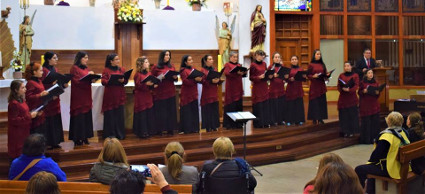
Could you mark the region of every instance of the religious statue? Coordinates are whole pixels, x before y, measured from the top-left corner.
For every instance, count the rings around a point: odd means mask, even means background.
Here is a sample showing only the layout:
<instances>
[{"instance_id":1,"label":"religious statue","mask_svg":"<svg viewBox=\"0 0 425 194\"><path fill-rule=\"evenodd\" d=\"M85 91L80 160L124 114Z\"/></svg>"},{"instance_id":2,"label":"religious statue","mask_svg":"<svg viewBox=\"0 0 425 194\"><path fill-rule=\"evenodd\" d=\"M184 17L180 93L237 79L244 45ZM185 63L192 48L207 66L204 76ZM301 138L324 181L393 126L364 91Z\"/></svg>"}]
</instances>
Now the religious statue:
<instances>
[{"instance_id":1,"label":"religious statue","mask_svg":"<svg viewBox=\"0 0 425 194\"><path fill-rule=\"evenodd\" d=\"M21 60L24 66L29 64L30 62L31 51L32 45L32 37L34 34L34 32L32 28L32 22L29 16L24 16L23 22L19 25L19 38L20 42L19 51L19 55L21 56Z\"/></svg>"},{"instance_id":2,"label":"religious statue","mask_svg":"<svg viewBox=\"0 0 425 194\"><path fill-rule=\"evenodd\" d=\"M251 52L253 53L258 50L264 50L264 46L266 31L266 21L262 12L262 7L261 5L257 5L254 11L251 16Z\"/></svg>"},{"instance_id":3,"label":"religious statue","mask_svg":"<svg viewBox=\"0 0 425 194\"><path fill-rule=\"evenodd\" d=\"M216 17L216 36L218 37L219 53L222 57L222 64L226 64L229 60L229 53L231 49L231 45L232 35L235 29L235 24L236 16L233 18L230 30L227 22L222 22L221 27L220 29L219 24L219 20L217 16Z\"/></svg>"}]
</instances>

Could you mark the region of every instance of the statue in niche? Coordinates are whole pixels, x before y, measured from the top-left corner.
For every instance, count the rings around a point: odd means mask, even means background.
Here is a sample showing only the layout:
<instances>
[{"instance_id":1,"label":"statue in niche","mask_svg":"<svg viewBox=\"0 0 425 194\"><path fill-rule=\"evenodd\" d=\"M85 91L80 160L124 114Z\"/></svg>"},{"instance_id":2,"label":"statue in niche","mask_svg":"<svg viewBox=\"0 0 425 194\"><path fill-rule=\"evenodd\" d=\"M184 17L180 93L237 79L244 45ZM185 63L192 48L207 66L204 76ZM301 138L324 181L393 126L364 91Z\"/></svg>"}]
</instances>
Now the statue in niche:
<instances>
[{"instance_id":1,"label":"statue in niche","mask_svg":"<svg viewBox=\"0 0 425 194\"><path fill-rule=\"evenodd\" d=\"M24 16L23 21L19 26L19 41L20 39L19 46L19 55L21 56L21 60L24 66L29 64L30 63L30 59L32 46L32 41L33 43L32 37L34 34L34 32L32 28L32 21L29 16ZM34 17L35 11L32 18L33 19Z\"/></svg>"},{"instance_id":2,"label":"statue in niche","mask_svg":"<svg viewBox=\"0 0 425 194\"><path fill-rule=\"evenodd\" d=\"M253 13L252 12L250 23L251 21L251 52L253 53L258 50L264 50L264 45L266 33L266 21L262 12L262 7L261 5L257 5Z\"/></svg>"},{"instance_id":3,"label":"statue in niche","mask_svg":"<svg viewBox=\"0 0 425 194\"><path fill-rule=\"evenodd\" d=\"M219 24L219 20L217 16L216 17L216 36L218 37L219 53L222 57L222 65L226 64L229 60L229 53L231 49L231 47L232 35L235 29L235 24L236 16L233 18L230 30L227 22L222 22L221 27L220 29Z\"/></svg>"}]
</instances>

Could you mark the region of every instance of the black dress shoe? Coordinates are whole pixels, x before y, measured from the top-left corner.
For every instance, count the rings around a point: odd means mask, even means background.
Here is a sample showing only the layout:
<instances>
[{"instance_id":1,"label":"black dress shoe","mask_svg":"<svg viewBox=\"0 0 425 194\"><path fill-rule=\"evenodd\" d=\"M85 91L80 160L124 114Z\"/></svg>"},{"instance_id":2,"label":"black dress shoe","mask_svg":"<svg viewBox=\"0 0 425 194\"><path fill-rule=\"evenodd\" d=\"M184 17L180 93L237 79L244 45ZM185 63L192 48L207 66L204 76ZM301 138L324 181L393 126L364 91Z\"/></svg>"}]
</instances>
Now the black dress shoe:
<instances>
[{"instance_id":1,"label":"black dress shoe","mask_svg":"<svg viewBox=\"0 0 425 194\"><path fill-rule=\"evenodd\" d=\"M74 146L81 146L83 144L81 140L74 140Z\"/></svg>"},{"instance_id":2,"label":"black dress shoe","mask_svg":"<svg viewBox=\"0 0 425 194\"><path fill-rule=\"evenodd\" d=\"M86 139L82 140L83 143L87 145L89 145L91 143L87 140L89 139Z\"/></svg>"}]
</instances>

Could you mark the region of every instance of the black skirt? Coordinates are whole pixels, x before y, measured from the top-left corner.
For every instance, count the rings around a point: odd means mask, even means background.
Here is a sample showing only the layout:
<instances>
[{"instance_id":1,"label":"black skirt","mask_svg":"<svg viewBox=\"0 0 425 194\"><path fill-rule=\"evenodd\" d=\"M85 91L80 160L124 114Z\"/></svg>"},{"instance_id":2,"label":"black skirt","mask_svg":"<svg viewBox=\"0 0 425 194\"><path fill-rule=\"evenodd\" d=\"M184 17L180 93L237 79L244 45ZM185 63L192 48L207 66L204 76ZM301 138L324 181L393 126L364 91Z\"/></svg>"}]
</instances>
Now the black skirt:
<instances>
[{"instance_id":1,"label":"black skirt","mask_svg":"<svg viewBox=\"0 0 425 194\"><path fill-rule=\"evenodd\" d=\"M30 128L30 134L32 134L36 133L41 134L45 136L47 138L46 122L43 122L42 124L36 127Z\"/></svg>"},{"instance_id":2,"label":"black skirt","mask_svg":"<svg viewBox=\"0 0 425 194\"><path fill-rule=\"evenodd\" d=\"M47 141L47 145L52 146L58 145L59 144L64 141L63 127L62 124L61 114L60 113L50 117L46 117L46 121Z\"/></svg>"},{"instance_id":3,"label":"black skirt","mask_svg":"<svg viewBox=\"0 0 425 194\"><path fill-rule=\"evenodd\" d=\"M362 117L361 118L360 137L360 143L363 144L373 144L374 142L374 140L378 135L380 131L380 126L379 113L376 114Z\"/></svg>"},{"instance_id":4,"label":"black skirt","mask_svg":"<svg viewBox=\"0 0 425 194\"><path fill-rule=\"evenodd\" d=\"M269 99L271 113L270 115L272 119L271 123L274 124L282 124L285 119L286 104L285 100L285 96L284 96L277 98Z\"/></svg>"},{"instance_id":5,"label":"black skirt","mask_svg":"<svg viewBox=\"0 0 425 194\"><path fill-rule=\"evenodd\" d=\"M223 123L223 127L228 128L242 128L242 125L243 124L234 122L226 113L231 112L239 112L243 110L242 99L233 102L225 106L224 105Z\"/></svg>"},{"instance_id":6,"label":"black skirt","mask_svg":"<svg viewBox=\"0 0 425 194\"><path fill-rule=\"evenodd\" d=\"M82 113L74 116L71 116L70 119L69 140L77 141L82 140L93 137L93 125L92 114L92 110L91 110L86 113Z\"/></svg>"},{"instance_id":7,"label":"black skirt","mask_svg":"<svg viewBox=\"0 0 425 194\"><path fill-rule=\"evenodd\" d=\"M120 140L125 138L125 133L124 112L124 106L122 105L118 107L104 112L104 116L103 133L102 135L104 139L108 137L115 137Z\"/></svg>"},{"instance_id":8,"label":"black skirt","mask_svg":"<svg viewBox=\"0 0 425 194\"><path fill-rule=\"evenodd\" d=\"M177 116L176 99L174 95L173 97L166 99L154 101L154 102L155 122L154 126L155 128L155 134L160 134L164 131L171 133L178 128L177 121Z\"/></svg>"},{"instance_id":9,"label":"black skirt","mask_svg":"<svg viewBox=\"0 0 425 194\"><path fill-rule=\"evenodd\" d=\"M201 106L202 126L203 129L204 127L207 131L211 131L216 129L219 128L220 124L219 117L219 109L218 102L214 102L212 103L206 104L203 106Z\"/></svg>"},{"instance_id":10,"label":"black skirt","mask_svg":"<svg viewBox=\"0 0 425 194\"><path fill-rule=\"evenodd\" d=\"M308 120L321 120L328 119L327 102L326 97L326 93L321 96L315 99L309 101L308 112L308 117L307 115Z\"/></svg>"},{"instance_id":11,"label":"black skirt","mask_svg":"<svg viewBox=\"0 0 425 194\"><path fill-rule=\"evenodd\" d=\"M352 107L339 109L339 121L341 132L344 134L351 134L358 133L359 129L359 114L357 105Z\"/></svg>"},{"instance_id":12,"label":"black skirt","mask_svg":"<svg viewBox=\"0 0 425 194\"><path fill-rule=\"evenodd\" d=\"M253 113L256 117L256 118L253 122L253 126L256 128L260 128L267 127L271 124L270 109L270 107L269 100L265 100L265 101L254 104L253 103L252 110L253 108Z\"/></svg>"},{"instance_id":13,"label":"black skirt","mask_svg":"<svg viewBox=\"0 0 425 194\"><path fill-rule=\"evenodd\" d=\"M304 107L303 98L297 98L297 99L289 101L286 101L286 111L285 119L287 123L296 124L296 123L305 122L305 112Z\"/></svg>"},{"instance_id":14,"label":"black skirt","mask_svg":"<svg viewBox=\"0 0 425 194\"><path fill-rule=\"evenodd\" d=\"M151 135L155 135L154 124L154 112L153 108L151 108L135 113L134 112L133 121L133 133L137 135L138 137L143 138L147 137Z\"/></svg>"},{"instance_id":15,"label":"black skirt","mask_svg":"<svg viewBox=\"0 0 425 194\"><path fill-rule=\"evenodd\" d=\"M195 100L191 102L190 103L180 107L180 121L181 131L185 133L198 133L200 129L199 122L199 115L198 100Z\"/></svg>"}]
</instances>

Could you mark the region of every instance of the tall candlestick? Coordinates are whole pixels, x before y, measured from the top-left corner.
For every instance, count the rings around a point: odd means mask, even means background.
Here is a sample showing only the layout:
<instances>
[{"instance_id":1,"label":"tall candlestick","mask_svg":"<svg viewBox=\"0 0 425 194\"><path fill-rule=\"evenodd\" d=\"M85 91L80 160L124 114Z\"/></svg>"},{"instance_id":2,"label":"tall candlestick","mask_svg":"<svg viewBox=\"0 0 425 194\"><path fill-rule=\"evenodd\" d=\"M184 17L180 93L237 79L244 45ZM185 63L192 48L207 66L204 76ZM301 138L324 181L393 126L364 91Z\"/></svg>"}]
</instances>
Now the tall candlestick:
<instances>
[{"instance_id":1,"label":"tall candlestick","mask_svg":"<svg viewBox=\"0 0 425 194\"><path fill-rule=\"evenodd\" d=\"M41 65L43 65L45 60L44 57L44 55L41 55Z\"/></svg>"},{"instance_id":2,"label":"tall candlestick","mask_svg":"<svg viewBox=\"0 0 425 194\"><path fill-rule=\"evenodd\" d=\"M220 55L219 54L217 59L218 63L217 70L220 71L221 71L223 63L222 65L222 56Z\"/></svg>"}]
</instances>

